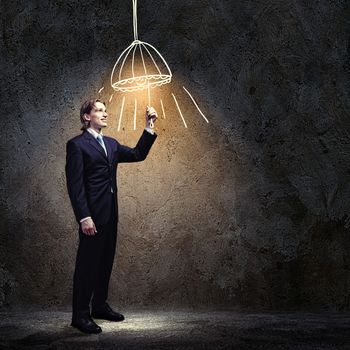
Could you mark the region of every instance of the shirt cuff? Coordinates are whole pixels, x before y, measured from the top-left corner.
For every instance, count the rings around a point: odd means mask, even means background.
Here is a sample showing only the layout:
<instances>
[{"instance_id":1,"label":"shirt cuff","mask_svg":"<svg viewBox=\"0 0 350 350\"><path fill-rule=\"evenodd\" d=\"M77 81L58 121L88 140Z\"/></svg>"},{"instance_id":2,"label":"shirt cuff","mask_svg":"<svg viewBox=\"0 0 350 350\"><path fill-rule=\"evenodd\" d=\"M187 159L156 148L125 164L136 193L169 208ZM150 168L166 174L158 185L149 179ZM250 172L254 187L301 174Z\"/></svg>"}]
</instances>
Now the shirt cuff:
<instances>
[{"instance_id":1,"label":"shirt cuff","mask_svg":"<svg viewBox=\"0 0 350 350\"><path fill-rule=\"evenodd\" d=\"M146 127L145 130L151 134L154 135L154 130L152 128Z\"/></svg>"},{"instance_id":2,"label":"shirt cuff","mask_svg":"<svg viewBox=\"0 0 350 350\"><path fill-rule=\"evenodd\" d=\"M80 224L81 223L86 220L92 217L89 216L87 217L86 217L80 220Z\"/></svg>"}]
</instances>

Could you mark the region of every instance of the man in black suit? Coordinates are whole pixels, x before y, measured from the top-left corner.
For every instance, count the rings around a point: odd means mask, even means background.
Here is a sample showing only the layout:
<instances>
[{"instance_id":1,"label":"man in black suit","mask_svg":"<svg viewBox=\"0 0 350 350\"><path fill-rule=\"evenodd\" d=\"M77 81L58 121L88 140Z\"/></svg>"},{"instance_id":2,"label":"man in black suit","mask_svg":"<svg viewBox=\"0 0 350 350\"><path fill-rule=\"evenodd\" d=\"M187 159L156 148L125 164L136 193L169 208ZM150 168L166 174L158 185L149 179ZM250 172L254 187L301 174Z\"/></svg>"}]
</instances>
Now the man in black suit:
<instances>
[{"instance_id":1,"label":"man in black suit","mask_svg":"<svg viewBox=\"0 0 350 350\"><path fill-rule=\"evenodd\" d=\"M98 100L88 100L81 106L80 116L83 133L73 138L67 142L66 174L68 192L76 219L79 224L79 245L77 253L73 284L73 312L71 325L86 333L101 333L101 329L91 317L116 321L124 321L124 316L111 308L107 302L109 282L113 264L116 247L118 214L116 171L119 163L143 161L147 156L153 143L157 136L151 127L152 123L157 119L157 114L153 107L148 107L146 111L146 126L136 146L132 148L121 144L115 139L102 135L102 129L106 127L108 115L104 103ZM90 300L92 309L90 314Z\"/></svg>"}]
</instances>

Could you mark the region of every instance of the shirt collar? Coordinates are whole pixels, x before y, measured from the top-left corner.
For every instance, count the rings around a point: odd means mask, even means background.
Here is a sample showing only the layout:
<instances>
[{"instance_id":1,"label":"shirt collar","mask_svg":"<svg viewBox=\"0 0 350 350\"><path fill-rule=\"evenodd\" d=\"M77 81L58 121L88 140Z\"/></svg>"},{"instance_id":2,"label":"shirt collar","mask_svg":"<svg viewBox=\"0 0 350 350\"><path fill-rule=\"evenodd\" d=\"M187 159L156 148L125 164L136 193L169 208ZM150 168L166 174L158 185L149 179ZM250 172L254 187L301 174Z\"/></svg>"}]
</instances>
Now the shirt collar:
<instances>
[{"instance_id":1,"label":"shirt collar","mask_svg":"<svg viewBox=\"0 0 350 350\"><path fill-rule=\"evenodd\" d=\"M99 135L103 136L102 129L100 133L100 134L96 132L96 131L91 128L87 128L86 130L96 139L98 135Z\"/></svg>"}]
</instances>

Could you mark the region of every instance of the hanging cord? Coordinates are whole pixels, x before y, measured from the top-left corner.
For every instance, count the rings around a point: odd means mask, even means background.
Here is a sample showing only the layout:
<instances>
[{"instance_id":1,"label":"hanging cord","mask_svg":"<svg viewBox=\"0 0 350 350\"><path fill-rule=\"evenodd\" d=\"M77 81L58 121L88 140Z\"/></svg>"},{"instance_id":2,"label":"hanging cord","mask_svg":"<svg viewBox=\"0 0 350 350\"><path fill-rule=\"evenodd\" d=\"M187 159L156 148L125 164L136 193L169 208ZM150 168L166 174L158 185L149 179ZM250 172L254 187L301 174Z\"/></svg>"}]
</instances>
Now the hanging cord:
<instances>
[{"instance_id":1,"label":"hanging cord","mask_svg":"<svg viewBox=\"0 0 350 350\"><path fill-rule=\"evenodd\" d=\"M132 0L133 4L133 23L134 35L134 39L135 41L138 40L138 36L137 23L137 0Z\"/></svg>"},{"instance_id":2,"label":"hanging cord","mask_svg":"<svg viewBox=\"0 0 350 350\"><path fill-rule=\"evenodd\" d=\"M134 41L138 40L137 20L137 0L132 0L133 6L133 23L134 37ZM149 80L148 82L148 101L150 107L150 91ZM153 128L154 126L153 120L154 119L150 118L150 127ZM135 49L134 48L132 63L132 67L134 63L134 57ZM145 65L143 61L144 67ZM141 54L142 56L142 51ZM136 99L135 102L136 104ZM142 58L143 60L143 57ZM133 75L134 77L134 74Z\"/></svg>"}]
</instances>

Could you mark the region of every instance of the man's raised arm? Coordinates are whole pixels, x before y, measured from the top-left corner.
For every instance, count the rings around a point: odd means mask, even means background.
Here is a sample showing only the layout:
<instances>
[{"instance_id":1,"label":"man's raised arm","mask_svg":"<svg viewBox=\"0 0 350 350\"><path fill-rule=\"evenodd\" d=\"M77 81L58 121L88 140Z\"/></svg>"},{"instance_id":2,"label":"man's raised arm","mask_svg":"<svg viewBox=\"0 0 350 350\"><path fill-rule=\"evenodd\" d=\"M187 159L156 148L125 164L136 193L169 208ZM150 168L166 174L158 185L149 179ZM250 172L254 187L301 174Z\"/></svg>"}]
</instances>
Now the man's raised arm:
<instances>
[{"instance_id":1,"label":"man's raised arm","mask_svg":"<svg viewBox=\"0 0 350 350\"><path fill-rule=\"evenodd\" d=\"M136 146L133 148L118 143L118 150L117 148L118 156L118 163L129 162L134 162L143 161L147 156L154 142L157 137L153 130L153 124L157 118L157 113L153 107L147 107L146 112L146 126Z\"/></svg>"}]
</instances>

